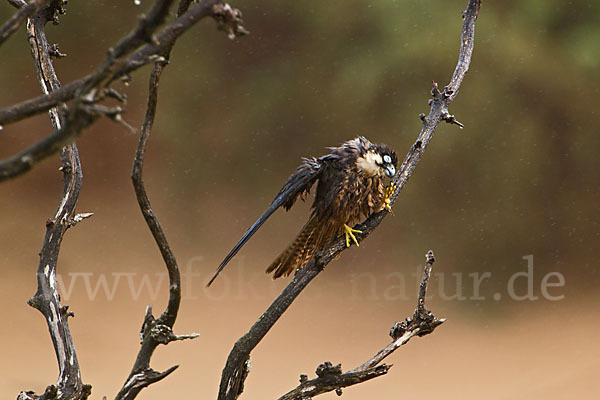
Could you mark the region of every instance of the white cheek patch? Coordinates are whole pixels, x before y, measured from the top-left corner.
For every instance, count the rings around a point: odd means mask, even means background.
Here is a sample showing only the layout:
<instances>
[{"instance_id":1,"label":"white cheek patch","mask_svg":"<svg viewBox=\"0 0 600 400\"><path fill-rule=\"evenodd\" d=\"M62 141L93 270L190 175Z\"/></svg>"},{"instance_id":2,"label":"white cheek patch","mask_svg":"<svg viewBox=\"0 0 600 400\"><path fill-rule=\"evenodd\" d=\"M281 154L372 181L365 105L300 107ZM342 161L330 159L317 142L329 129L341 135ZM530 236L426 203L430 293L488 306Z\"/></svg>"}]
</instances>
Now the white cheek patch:
<instances>
[{"instance_id":1,"label":"white cheek patch","mask_svg":"<svg viewBox=\"0 0 600 400\"><path fill-rule=\"evenodd\" d=\"M382 159L381 155L371 151L366 154L366 159L371 163L376 166L379 164L382 164Z\"/></svg>"},{"instance_id":2,"label":"white cheek patch","mask_svg":"<svg viewBox=\"0 0 600 400\"><path fill-rule=\"evenodd\" d=\"M368 175L372 176L380 173L381 170L379 166L383 163L381 155L370 151L363 157L358 157L357 162L358 167Z\"/></svg>"}]
</instances>

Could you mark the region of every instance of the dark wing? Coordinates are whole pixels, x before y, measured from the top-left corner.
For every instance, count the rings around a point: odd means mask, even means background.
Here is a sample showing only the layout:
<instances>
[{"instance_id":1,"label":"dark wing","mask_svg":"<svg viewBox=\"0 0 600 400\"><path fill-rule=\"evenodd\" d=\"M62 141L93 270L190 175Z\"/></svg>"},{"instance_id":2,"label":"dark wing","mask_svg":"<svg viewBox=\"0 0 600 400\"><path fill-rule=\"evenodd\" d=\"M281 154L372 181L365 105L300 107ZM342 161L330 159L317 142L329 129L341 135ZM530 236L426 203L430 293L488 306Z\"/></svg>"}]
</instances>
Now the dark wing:
<instances>
[{"instance_id":1,"label":"dark wing","mask_svg":"<svg viewBox=\"0 0 600 400\"><path fill-rule=\"evenodd\" d=\"M322 170L322 162L329 156L325 156L318 159L314 158L304 158L302 163L288 179L269 207L241 238L221 263L214 275L208 283L207 287L211 285L214 280L227 264L253 235L274 212L282 205L288 211L299 197L304 198L314 183L319 177Z\"/></svg>"}]
</instances>

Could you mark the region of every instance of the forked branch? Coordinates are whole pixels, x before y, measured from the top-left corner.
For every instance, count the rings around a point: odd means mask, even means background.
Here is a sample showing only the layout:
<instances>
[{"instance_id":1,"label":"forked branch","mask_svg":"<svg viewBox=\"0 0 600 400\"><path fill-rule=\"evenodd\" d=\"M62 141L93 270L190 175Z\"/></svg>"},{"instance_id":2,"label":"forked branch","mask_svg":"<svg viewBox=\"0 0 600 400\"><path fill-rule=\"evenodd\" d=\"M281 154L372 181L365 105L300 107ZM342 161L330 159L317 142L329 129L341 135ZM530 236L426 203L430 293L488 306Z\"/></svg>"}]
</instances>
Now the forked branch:
<instances>
[{"instance_id":1,"label":"forked branch","mask_svg":"<svg viewBox=\"0 0 600 400\"><path fill-rule=\"evenodd\" d=\"M258 344L302 291L325 267L331 261L347 248L343 237L340 237L311 260L308 265L301 269L283 291L244 336L237 341L230 353L222 373L218 396L219 400L236 400L243 390L245 380L248 374L248 366L251 352ZM470 64L474 43L474 33L481 0L470 0L464 13L459 57L458 62L449 84L439 93L437 83L433 84L431 105L429 114L422 117L422 128L415 142L406 155L393 182L395 187L389 203L392 205L410 177L428 145L440 121L449 119L448 107L455 98ZM385 209L372 215L363 222L353 227L364 232L355 236L363 241L381 222L390 213Z\"/></svg>"},{"instance_id":2,"label":"forked branch","mask_svg":"<svg viewBox=\"0 0 600 400\"><path fill-rule=\"evenodd\" d=\"M141 337L141 346L133 367L121 390L116 396L116 400L130 400L136 397L141 390L151 384L163 379L179 367L176 365L162 372L155 371L149 366L151 357L155 349L161 344L167 344L173 341L197 338L198 334L182 335L174 335L173 326L176 320L181 299L181 291L180 272L176 260L157 217L152 208L143 181L143 169L146 150L155 118L158 95L159 78L167 61L163 58L154 64L150 77L148 103L147 108L138 143L131 176L138 203L144 218L151 232L160 251L166 266L169 278L169 299L165 311L156 319L152 313L152 308L148 306L140 333Z\"/></svg>"},{"instance_id":3,"label":"forked branch","mask_svg":"<svg viewBox=\"0 0 600 400\"><path fill-rule=\"evenodd\" d=\"M167 64L169 54L176 40L203 17L212 16L217 22L219 29L225 30L230 37L247 33L243 27L240 12L219 0L199 0L190 8L192 1L179 0L177 19L159 34L155 35L156 29L166 20L174 0L157 0L151 9L131 32L110 49L104 62L90 75L61 87L53 68L51 56L61 56L56 47L48 44L44 29L46 22L58 22L58 15L63 14L66 0L33 0L28 3L22 0L8 0L20 10L0 28L0 44L22 25L26 18L34 14L27 24L29 42L43 96L0 111L0 119L6 124L49 110L54 131L45 138L19 153L0 162L0 181L23 174L43 159L59 151L61 156L64 188L56 214L46 222L47 230L38 268L38 290L28 303L43 313L47 321L59 365L59 377L57 383L47 387L42 396L30 391L19 393L18 399L85 399L90 395L91 386L82 384L81 374L67 320L73 313L65 306L61 306L56 277L56 266L62 238L67 229L84 219L90 217L91 213L74 214L82 180L81 167L74 139L101 116L105 115L120 123L123 110L119 107L108 107L98 103L109 96L122 101L123 97L108 85L116 79L148 63L155 62L151 76L148 106L135 159L132 177L139 205L164 259L169 275L169 300L165 311L157 318L153 316L151 306L147 308L141 331L141 347L133 367L116 399L133 399L145 387L166 377L178 367L174 366L162 372L153 371L149 365L151 356L158 345L175 341L196 338L198 334L174 335L173 330L181 299L180 276L177 263L147 196L142 178L144 156L156 111L158 80L163 67ZM67 107L67 100L74 101ZM130 66L123 69L129 61Z\"/></svg>"},{"instance_id":4,"label":"forked branch","mask_svg":"<svg viewBox=\"0 0 600 400\"><path fill-rule=\"evenodd\" d=\"M423 336L430 333L445 321L445 319L438 319L425 308L425 300L428 283L431 275L431 269L435 260L432 250L426 254L426 264L421 282L417 306L412 316L400 322L396 322L390 330L391 342L367 361L361 365L349 371L342 373L341 363L334 367L330 362L325 362L317 367L316 373L318 377L310 380L305 375L301 375L300 384L296 388L282 396L277 400L303 400L312 398L317 395L334 391L340 396L343 388L361 383L374 378L387 374L392 365L381 364L382 361L400 347L405 344L414 336Z\"/></svg>"},{"instance_id":5,"label":"forked branch","mask_svg":"<svg viewBox=\"0 0 600 400\"><path fill-rule=\"evenodd\" d=\"M247 34L239 11L220 0L199 0L159 33L153 34L164 21L173 0L158 0L146 17L142 18L135 29L112 48L103 63L89 75L71 82L52 92L0 110L0 126L21 120L72 100L75 104L71 108L71 114L78 112L82 116L84 111L88 114L87 118L79 120L80 124L74 124L63 131L55 132L19 153L0 162L0 181L18 176L27 171L40 161L55 153L66 143L70 141L95 121L98 116L105 115L119 121L122 110L118 108L107 108L97 104L105 97L110 84L116 80L124 77L142 66L152 63L169 52L179 37L203 18L209 16L216 20L218 28L224 30L231 38ZM184 4L190 5L190 1L182 1L179 7L180 12L185 9Z\"/></svg>"},{"instance_id":6,"label":"forked branch","mask_svg":"<svg viewBox=\"0 0 600 400\"><path fill-rule=\"evenodd\" d=\"M152 354L159 344L167 344L173 341L196 338L199 334L177 335L173 334L173 326L176 320L181 300L181 291L180 272L176 260L157 217L152 208L143 181L143 170L146 150L156 115L159 81L163 69L168 63L172 45L164 49L154 64L149 81L149 93L145 118L142 126L134 160L131 176L137 200L144 218L162 255L169 277L169 300L166 308L159 318L155 318L152 313L152 307L148 305L140 333L141 339L141 346L132 369L120 392L116 395L116 400L132 400L145 387L163 379L179 367L176 365L162 372L154 371L149 365ZM182 0L178 8L178 17L186 12L191 2Z\"/></svg>"},{"instance_id":7,"label":"forked branch","mask_svg":"<svg viewBox=\"0 0 600 400\"><path fill-rule=\"evenodd\" d=\"M23 0L16 0L13 5L20 9L7 21L0 27L0 45L7 39L30 17L40 9L50 2L52 0L33 0L28 3Z\"/></svg>"}]
</instances>

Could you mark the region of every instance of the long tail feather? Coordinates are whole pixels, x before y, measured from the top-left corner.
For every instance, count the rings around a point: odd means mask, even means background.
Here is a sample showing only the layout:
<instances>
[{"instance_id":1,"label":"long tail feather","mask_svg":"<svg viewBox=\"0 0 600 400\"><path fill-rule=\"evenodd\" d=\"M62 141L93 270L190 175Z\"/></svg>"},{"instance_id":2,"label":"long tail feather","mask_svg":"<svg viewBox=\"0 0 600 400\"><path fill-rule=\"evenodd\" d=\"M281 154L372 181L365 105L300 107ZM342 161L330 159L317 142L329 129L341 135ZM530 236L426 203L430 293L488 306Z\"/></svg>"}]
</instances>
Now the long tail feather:
<instances>
[{"instance_id":1,"label":"long tail feather","mask_svg":"<svg viewBox=\"0 0 600 400\"><path fill-rule=\"evenodd\" d=\"M302 163L288 179L269 207L249 229L242 237L221 263L213 276L206 286L210 286L227 264L238 252L244 245L274 212L282 205L286 210L290 209L298 197L302 197L306 195L318 177L321 170L321 159L311 158L309 159L305 158Z\"/></svg>"},{"instance_id":2,"label":"long tail feather","mask_svg":"<svg viewBox=\"0 0 600 400\"><path fill-rule=\"evenodd\" d=\"M263 214L248 230L242 237L230 252L221 263L213 276L206 286L209 287L228 263L238 252L243 246L254 234L274 212L278 207L276 203L274 207L273 203Z\"/></svg>"}]
</instances>

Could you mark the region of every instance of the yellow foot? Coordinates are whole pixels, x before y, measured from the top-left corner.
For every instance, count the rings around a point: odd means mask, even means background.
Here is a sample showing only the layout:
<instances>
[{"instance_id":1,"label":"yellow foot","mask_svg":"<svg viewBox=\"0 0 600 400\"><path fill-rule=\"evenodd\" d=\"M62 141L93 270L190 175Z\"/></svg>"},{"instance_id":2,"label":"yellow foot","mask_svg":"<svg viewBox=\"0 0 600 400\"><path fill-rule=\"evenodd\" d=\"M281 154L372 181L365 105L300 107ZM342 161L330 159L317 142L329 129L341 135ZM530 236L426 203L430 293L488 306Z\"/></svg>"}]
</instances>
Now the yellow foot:
<instances>
[{"instance_id":1,"label":"yellow foot","mask_svg":"<svg viewBox=\"0 0 600 400\"><path fill-rule=\"evenodd\" d=\"M346 243L346 247L350 247L350 237L354 243L355 243L358 248L359 244L356 237L355 237L354 233L363 233L361 232L363 231L354 229L345 224L344 223L344 228Z\"/></svg>"},{"instance_id":2,"label":"yellow foot","mask_svg":"<svg viewBox=\"0 0 600 400\"><path fill-rule=\"evenodd\" d=\"M390 185L386 188L383 199L381 207L379 211L385 209L389 212L392 212L390 198L394 192L396 188L396 184L390 183Z\"/></svg>"}]
</instances>

